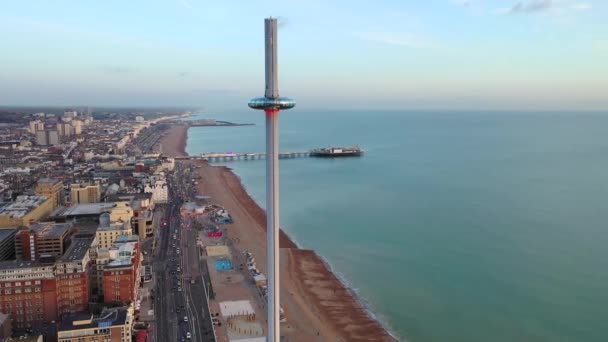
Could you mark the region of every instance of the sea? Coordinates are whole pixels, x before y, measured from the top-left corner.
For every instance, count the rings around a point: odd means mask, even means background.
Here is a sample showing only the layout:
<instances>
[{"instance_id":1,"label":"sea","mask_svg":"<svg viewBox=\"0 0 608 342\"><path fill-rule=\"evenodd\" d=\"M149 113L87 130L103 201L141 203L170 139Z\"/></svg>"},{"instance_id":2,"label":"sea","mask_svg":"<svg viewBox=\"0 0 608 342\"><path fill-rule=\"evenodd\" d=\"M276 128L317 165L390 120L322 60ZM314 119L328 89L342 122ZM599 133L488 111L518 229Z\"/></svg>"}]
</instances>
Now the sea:
<instances>
[{"instance_id":1,"label":"sea","mask_svg":"<svg viewBox=\"0 0 608 342\"><path fill-rule=\"evenodd\" d=\"M608 341L608 117L607 113L548 112L364 111L310 111L294 109L280 115L280 151L303 151L326 146L359 146L366 151L363 157L331 159L301 158L280 160L280 225L302 248L315 249L356 293L372 314L402 341ZM263 152L265 147L264 114L245 110L241 112L199 113L190 119L212 118L236 122L252 122L255 126L190 128L186 151L192 155L204 152ZM225 162L237 174L250 194L263 208L265 204L265 161Z\"/></svg>"}]
</instances>

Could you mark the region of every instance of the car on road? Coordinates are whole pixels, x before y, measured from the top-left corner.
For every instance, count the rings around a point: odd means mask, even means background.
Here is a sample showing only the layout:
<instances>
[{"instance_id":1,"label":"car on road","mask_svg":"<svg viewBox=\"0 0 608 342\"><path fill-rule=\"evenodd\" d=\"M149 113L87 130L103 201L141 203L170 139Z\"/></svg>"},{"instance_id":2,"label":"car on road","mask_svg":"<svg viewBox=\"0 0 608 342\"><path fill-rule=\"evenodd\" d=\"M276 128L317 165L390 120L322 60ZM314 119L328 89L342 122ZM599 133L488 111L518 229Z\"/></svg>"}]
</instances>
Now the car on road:
<instances>
[{"instance_id":1,"label":"car on road","mask_svg":"<svg viewBox=\"0 0 608 342\"><path fill-rule=\"evenodd\" d=\"M186 333L186 338L189 339L191 339L191 333L189 332Z\"/></svg>"},{"instance_id":2,"label":"car on road","mask_svg":"<svg viewBox=\"0 0 608 342\"><path fill-rule=\"evenodd\" d=\"M177 288L178 292L181 292L182 291L182 287L181 286Z\"/></svg>"},{"instance_id":3,"label":"car on road","mask_svg":"<svg viewBox=\"0 0 608 342\"><path fill-rule=\"evenodd\" d=\"M188 318L189 317L185 316L184 315L183 322L188 322Z\"/></svg>"}]
</instances>

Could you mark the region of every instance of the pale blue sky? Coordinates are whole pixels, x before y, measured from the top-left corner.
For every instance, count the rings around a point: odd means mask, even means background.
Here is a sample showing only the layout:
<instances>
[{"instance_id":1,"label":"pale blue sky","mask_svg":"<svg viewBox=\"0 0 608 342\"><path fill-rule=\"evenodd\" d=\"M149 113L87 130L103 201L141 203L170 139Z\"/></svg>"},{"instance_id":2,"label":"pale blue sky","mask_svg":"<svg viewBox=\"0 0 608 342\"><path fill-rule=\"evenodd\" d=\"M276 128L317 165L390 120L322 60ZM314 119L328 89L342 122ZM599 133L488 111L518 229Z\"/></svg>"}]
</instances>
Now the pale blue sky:
<instances>
[{"instance_id":1,"label":"pale blue sky","mask_svg":"<svg viewBox=\"0 0 608 342\"><path fill-rule=\"evenodd\" d=\"M263 18L272 15L280 18L279 49L281 95L295 97L300 108L347 108L413 109L424 108L478 109L608 109L608 2L597 0L401 0L308 0L304 1L206 0L53 0L7 0L2 3L0 14L0 104L21 105L164 105L202 106L210 109L245 108L247 99L263 94Z\"/></svg>"}]
</instances>

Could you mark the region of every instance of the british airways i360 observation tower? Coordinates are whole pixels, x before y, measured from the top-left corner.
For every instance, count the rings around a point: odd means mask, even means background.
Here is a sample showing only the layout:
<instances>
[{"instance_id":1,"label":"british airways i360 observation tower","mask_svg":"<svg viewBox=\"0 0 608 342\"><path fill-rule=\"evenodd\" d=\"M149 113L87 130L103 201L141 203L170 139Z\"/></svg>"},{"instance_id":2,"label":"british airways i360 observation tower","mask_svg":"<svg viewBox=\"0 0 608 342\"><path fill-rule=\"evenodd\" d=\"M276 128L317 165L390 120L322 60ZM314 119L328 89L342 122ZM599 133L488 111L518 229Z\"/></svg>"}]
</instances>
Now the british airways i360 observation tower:
<instances>
[{"instance_id":1,"label":"british airways i360 observation tower","mask_svg":"<svg viewBox=\"0 0 608 342\"><path fill-rule=\"evenodd\" d=\"M266 156L267 166L266 173L267 177L266 184L267 241L268 302L268 333L267 342L280 342L280 307L279 300L280 296L279 285L279 179L278 164L279 150L278 121L279 111L295 107L295 101L285 97L279 97L278 84L277 55L277 18L266 18L265 23L265 96L256 98L249 101L248 106L253 109L264 110L266 117Z\"/></svg>"}]
</instances>

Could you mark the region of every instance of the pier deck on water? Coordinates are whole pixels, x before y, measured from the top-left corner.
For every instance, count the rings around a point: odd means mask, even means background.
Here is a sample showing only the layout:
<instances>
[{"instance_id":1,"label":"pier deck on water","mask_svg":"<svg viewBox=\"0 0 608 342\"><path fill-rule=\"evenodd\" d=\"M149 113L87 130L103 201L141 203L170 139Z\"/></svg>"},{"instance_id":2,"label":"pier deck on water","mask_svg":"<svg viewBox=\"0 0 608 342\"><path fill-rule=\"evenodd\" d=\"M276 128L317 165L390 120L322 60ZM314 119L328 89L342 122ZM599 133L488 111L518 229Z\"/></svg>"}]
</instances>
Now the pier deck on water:
<instances>
[{"instance_id":1,"label":"pier deck on water","mask_svg":"<svg viewBox=\"0 0 608 342\"><path fill-rule=\"evenodd\" d=\"M214 162L227 161L250 160L254 160L265 159L266 153L261 152L259 153L228 153L224 154L216 153L204 153L200 155L200 159L209 161ZM289 159L306 157L310 157L310 152L306 151L307 152L279 152L279 159Z\"/></svg>"}]
</instances>

